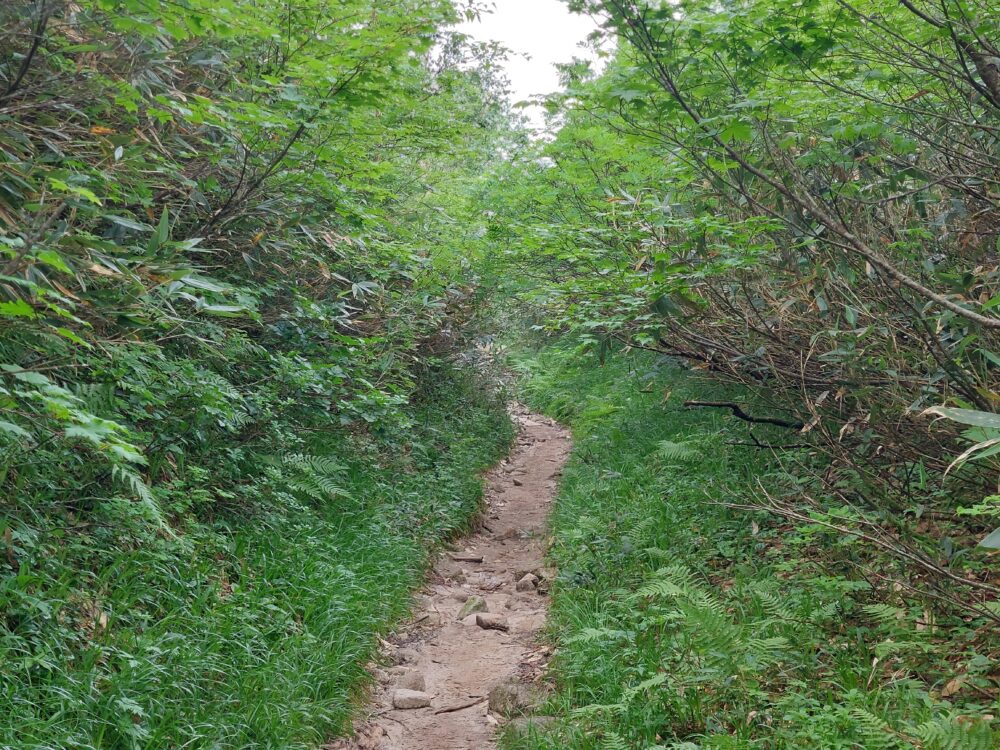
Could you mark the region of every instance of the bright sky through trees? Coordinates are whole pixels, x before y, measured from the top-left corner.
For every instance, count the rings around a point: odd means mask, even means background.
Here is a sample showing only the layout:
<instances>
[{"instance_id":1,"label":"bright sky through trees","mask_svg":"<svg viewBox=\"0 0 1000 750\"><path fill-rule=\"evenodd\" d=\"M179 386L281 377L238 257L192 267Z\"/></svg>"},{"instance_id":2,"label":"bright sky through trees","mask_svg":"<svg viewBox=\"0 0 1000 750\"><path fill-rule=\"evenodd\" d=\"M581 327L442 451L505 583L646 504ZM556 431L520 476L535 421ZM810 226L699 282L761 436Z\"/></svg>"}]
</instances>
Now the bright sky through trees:
<instances>
[{"instance_id":1,"label":"bright sky through trees","mask_svg":"<svg viewBox=\"0 0 1000 750\"><path fill-rule=\"evenodd\" d=\"M596 61L595 52L581 45L597 26L590 17L571 13L564 2L557 0L497 0L492 13L484 14L479 21L462 23L459 30L483 41L494 40L502 43L513 52L506 67L511 82L513 101L521 101L557 90L560 85L556 64L570 62L574 57ZM532 126L538 128L544 124L541 107L533 106L524 110Z\"/></svg>"}]
</instances>

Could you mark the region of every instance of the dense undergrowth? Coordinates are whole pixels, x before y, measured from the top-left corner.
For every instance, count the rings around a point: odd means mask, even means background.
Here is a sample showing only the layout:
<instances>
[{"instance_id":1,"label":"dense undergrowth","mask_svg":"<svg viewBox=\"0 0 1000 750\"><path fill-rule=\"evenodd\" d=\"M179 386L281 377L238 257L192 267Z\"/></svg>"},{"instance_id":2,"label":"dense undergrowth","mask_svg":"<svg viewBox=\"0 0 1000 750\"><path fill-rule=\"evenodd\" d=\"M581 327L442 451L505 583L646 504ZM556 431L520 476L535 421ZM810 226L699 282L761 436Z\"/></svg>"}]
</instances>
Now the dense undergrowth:
<instances>
[{"instance_id":1,"label":"dense undergrowth","mask_svg":"<svg viewBox=\"0 0 1000 750\"><path fill-rule=\"evenodd\" d=\"M429 546L461 527L478 504L479 470L499 455L512 433L504 411L446 364L466 346L462 327L474 313L476 276L462 257L462 187L514 139L492 50L447 30L461 15L448 1L16 0L0 3L0 746L14 748L312 748L343 726L377 635L403 612Z\"/></svg>"},{"instance_id":2,"label":"dense undergrowth","mask_svg":"<svg viewBox=\"0 0 1000 750\"><path fill-rule=\"evenodd\" d=\"M0 3L0 745L15 748L310 747L343 725L377 633L400 614L428 547L462 525L479 498L478 472L511 438L502 409L449 367L477 327L514 328L525 303L542 329L586 331L580 351L555 348L524 361L532 403L572 423L579 439L556 518L558 697L568 727L545 747L988 747L997 698L1000 420L1000 178L998 4L984 0L684 0L570 0L593 18L609 62L599 75L579 61L561 68L566 89L547 100L558 134L531 142L508 103L500 49L448 30L483 11L478 0L10 0ZM680 408L688 396L770 419L752 434L717 413ZM591 365L622 345L673 356L702 371L696 379L647 356Z\"/></svg>"},{"instance_id":3,"label":"dense undergrowth","mask_svg":"<svg viewBox=\"0 0 1000 750\"><path fill-rule=\"evenodd\" d=\"M18 574L4 579L3 681L0 696L0 748L312 748L345 726L380 633L407 611L410 589L419 581L429 548L462 528L477 509L481 495L480 471L504 453L514 432L501 402L483 393L470 379L447 369L436 373L417 405L407 411L409 426L377 434L361 432L334 442L326 434L307 440L302 452L273 462L260 455L237 487L224 491L200 470L172 487L173 496L195 505L209 501L213 491L226 493L229 506L203 520L187 515L167 534L154 527L123 526L113 509L97 509L84 519L70 516L52 502L5 512L6 556L18 562Z\"/></svg>"},{"instance_id":4,"label":"dense undergrowth","mask_svg":"<svg viewBox=\"0 0 1000 750\"><path fill-rule=\"evenodd\" d=\"M924 590L928 599L1000 621L1000 580L980 549L1000 547L997 485L1000 388L1000 192L1000 4L986 0L571 0L570 5L594 16L597 36L615 48L600 73L581 62L563 68L568 89L548 99L559 132L543 148L502 165L483 200L505 287L534 303L541 323L553 330L584 329L598 355L623 344L670 354L742 387L788 427L787 441L807 443L828 458L821 470L799 470L800 492L746 497L796 523L816 512L869 538L874 549L893 550L892 577L901 586ZM883 556L868 574L882 576Z\"/></svg>"},{"instance_id":5,"label":"dense undergrowth","mask_svg":"<svg viewBox=\"0 0 1000 750\"><path fill-rule=\"evenodd\" d=\"M919 748L923 750L985 750L997 746L991 720L998 710L990 674L995 672L995 643L985 622L926 611L910 592L883 588L853 563L866 542L818 523L793 526L772 515L725 507L755 492L758 482L774 488L789 480L771 454L748 444L747 425L715 412L685 409L681 402L692 397L740 398L739 392L650 354L616 356L601 367L562 344L519 358L527 403L573 425L575 444L554 513L552 558L560 571L549 623L549 635L558 647L551 674L558 687L549 708L563 720L544 734L507 736L507 750L574 748L796 748ZM786 439L782 429L755 426L757 439Z\"/></svg>"}]
</instances>

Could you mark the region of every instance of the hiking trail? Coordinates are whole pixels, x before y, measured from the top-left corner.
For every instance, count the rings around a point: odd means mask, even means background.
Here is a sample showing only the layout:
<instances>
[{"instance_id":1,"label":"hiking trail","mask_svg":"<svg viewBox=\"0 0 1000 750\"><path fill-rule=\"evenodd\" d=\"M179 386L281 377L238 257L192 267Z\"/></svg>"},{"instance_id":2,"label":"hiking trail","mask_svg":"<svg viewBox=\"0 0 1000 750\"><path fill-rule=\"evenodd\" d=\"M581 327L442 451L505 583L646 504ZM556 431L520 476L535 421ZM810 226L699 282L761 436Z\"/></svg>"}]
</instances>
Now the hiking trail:
<instances>
[{"instance_id":1,"label":"hiking trail","mask_svg":"<svg viewBox=\"0 0 1000 750\"><path fill-rule=\"evenodd\" d=\"M537 682L551 653L536 637L545 622L548 604L547 591L554 572L544 567L547 521L571 443L567 428L515 404L511 412L520 429L513 452L487 474L484 512L477 532L456 541L453 551L442 553L418 596L414 617L383 645L387 661L395 664L387 670L373 669L379 683L367 715L358 720L354 738L337 740L326 746L330 750L487 750L494 747L497 728L506 721L544 724L544 717L516 718L519 714L530 714L545 690ZM430 700L426 707L406 708L401 706L422 704Z\"/></svg>"}]
</instances>

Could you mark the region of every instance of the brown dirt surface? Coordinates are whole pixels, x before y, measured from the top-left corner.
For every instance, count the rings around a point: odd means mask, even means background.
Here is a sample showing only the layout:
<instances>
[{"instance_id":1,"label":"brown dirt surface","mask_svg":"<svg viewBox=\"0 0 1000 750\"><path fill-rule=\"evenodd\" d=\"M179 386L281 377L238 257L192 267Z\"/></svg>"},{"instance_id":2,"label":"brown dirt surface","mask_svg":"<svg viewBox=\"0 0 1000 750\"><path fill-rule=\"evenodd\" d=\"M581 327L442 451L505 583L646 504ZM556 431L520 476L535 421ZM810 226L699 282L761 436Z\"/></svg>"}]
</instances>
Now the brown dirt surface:
<instances>
[{"instance_id":1,"label":"brown dirt surface","mask_svg":"<svg viewBox=\"0 0 1000 750\"><path fill-rule=\"evenodd\" d=\"M544 687L537 684L550 652L537 641L547 613L547 588L554 572L544 567L548 515L557 491L558 480L571 446L568 430L554 422L515 405L511 412L521 428L512 454L487 474L486 508L478 532L458 541L454 549L440 557L417 600L414 618L383 646L387 661L396 665L386 669L372 668L380 683L367 714L358 721L353 738L337 740L326 746L330 750L488 750L495 747L495 729L508 718L490 712L490 692L499 686L524 684L524 694L539 695ZM421 681L432 698L429 707L403 710L393 709L393 694L401 682L407 688ZM480 627L475 613L459 621L456 617L470 596L483 597L491 614L505 618L508 630ZM539 577L537 588L517 592L515 583L529 572ZM482 556L483 562L458 561L454 557L475 558Z\"/></svg>"}]
</instances>

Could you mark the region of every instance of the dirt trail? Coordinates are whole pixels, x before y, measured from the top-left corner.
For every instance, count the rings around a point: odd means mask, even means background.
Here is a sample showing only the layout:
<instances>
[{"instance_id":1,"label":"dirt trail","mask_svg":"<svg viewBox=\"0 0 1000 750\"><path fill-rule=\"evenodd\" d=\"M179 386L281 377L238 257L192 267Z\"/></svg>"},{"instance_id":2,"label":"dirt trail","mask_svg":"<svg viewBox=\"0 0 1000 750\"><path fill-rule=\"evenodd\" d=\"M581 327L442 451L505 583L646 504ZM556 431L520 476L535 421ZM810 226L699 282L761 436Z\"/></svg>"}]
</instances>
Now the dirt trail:
<instances>
[{"instance_id":1,"label":"dirt trail","mask_svg":"<svg viewBox=\"0 0 1000 750\"><path fill-rule=\"evenodd\" d=\"M387 655L398 665L387 671L377 670L380 683L368 722L357 728L357 737L328 745L331 750L487 750L495 747L494 736L497 726L504 721L499 704L523 699L543 669L549 652L537 642L537 632L544 624L547 607L546 591L552 574L543 567L546 524L560 474L570 448L568 430L550 420L516 407L512 414L521 427L514 452L487 475L486 510L480 532L459 541L452 552L441 557L418 599L418 609L412 621L386 647ZM427 700L396 692L401 688L415 688L433 696L428 707L401 710L393 707L404 699ZM476 602L469 597L482 597L489 612L457 619L463 608ZM530 578L518 587L515 582L530 572L540 578L534 587ZM483 628L491 621L509 630ZM453 559L481 557L482 563Z\"/></svg>"}]
</instances>

